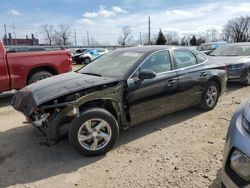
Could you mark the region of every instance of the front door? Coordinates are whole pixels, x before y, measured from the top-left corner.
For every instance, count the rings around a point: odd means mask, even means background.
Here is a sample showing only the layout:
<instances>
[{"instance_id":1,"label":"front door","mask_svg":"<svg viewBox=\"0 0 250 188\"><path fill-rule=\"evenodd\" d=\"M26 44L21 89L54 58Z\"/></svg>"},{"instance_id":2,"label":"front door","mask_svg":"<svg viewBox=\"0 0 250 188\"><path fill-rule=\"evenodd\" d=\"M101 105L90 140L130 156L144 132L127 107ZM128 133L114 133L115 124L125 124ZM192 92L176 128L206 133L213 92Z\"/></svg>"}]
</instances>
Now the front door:
<instances>
[{"instance_id":1,"label":"front door","mask_svg":"<svg viewBox=\"0 0 250 188\"><path fill-rule=\"evenodd\" d=\"M176 103L175 94L177 87L177 78L176 71L172 71L172 65L170 55L168 50L156 52L149 56L144 62L137 70L130 80L128 78L128 101L131 123L133 125L152 119L159 117L172 111L175 107ZM142 80L138 79L139 72L144 69L153 70L156 74L156 77L152 79L148 79Z\"/></svg>"}]
</instances>

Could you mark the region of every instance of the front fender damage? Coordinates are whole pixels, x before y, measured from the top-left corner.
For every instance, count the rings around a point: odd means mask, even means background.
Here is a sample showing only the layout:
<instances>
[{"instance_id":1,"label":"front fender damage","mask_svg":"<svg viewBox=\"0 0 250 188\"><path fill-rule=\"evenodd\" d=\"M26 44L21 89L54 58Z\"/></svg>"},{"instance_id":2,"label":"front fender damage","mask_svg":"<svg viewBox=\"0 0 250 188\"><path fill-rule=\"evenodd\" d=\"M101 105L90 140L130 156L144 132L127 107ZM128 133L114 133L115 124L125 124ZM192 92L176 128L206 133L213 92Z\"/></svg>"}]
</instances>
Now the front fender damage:
<instances>
[{"instance_id":1,"label":"front fender damage","mask_svg":"<svg viewBox=\"0 0 250 188\"><path fill-rule=\"evenodd\" d=\"M55 104L43 105L39 106L39 110L43 113L38 120L34 121L30 119L27 121L36 127L41 131L42 131L45 136L47 145L52 145L59 141L60 139L64 138L68 131L68 127L71 126L71 121L76 118L80 115L83 109L82 108L86 103L90 103L93 101L110 101L116 113L116 117L118 122L120 126L126 126L127 124L126 116L124 108L124 86L123 82L118 82L117 84L110 86L106 86L101 89L99 88L95 91L84 95L80 97L73 101ZM53 109L54 113L47 113Z\"/></svg>"}]
</instances>

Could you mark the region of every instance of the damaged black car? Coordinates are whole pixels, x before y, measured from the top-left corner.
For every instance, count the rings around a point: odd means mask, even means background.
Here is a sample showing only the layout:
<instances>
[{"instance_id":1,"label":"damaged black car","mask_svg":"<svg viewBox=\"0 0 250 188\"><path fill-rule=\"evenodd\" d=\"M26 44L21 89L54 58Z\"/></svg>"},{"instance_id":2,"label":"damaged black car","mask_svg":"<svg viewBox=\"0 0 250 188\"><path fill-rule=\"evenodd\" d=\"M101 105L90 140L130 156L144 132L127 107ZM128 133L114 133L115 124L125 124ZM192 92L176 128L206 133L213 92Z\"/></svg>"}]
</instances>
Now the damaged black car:
<instances>
[{"instance_id":1,"label":"damaged black car","mask_svg":"<svg viewBox=\"0 0 250 188\"><path fill-rule=\"evenodd\" d=\"M197 105L206 110L211 110L216 106L219 96L225 91L227 78L226 73L225 66L217 63L213 63L207 56L197 51L189 49L164 46L144 46L120 49L110 52L77 71L55 76L30 85L17 92L12 101L12 106L17 110L22 112L27 118L28 122L41 130L44 134L48 145L52 145L67 135L70 143L75 150L84 155L91 156L102 155L109 151L115 144L118 139L120 130L125 129L137 124L192 106Z\"/></svg>"}]
</instances>

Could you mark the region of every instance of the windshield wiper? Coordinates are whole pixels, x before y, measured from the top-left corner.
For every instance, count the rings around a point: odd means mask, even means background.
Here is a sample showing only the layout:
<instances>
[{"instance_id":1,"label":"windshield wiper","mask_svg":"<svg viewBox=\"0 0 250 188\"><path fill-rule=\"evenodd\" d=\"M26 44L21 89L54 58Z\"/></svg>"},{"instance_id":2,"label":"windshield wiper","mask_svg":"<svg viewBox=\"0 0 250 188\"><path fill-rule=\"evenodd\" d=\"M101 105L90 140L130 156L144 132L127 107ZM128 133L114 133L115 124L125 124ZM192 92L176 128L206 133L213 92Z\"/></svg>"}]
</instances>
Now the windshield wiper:
<instances>
[{"instance_id":1,"label":"windshield wiper","mask_svg":"<svg viewBox=\"0 0 250 188\"><path fill-rule=\"evenodd\" d=\"M81 74L91 75L95 76L102 77L102 75L94 73L83 73Z\"/></svg>"}]
</instances>

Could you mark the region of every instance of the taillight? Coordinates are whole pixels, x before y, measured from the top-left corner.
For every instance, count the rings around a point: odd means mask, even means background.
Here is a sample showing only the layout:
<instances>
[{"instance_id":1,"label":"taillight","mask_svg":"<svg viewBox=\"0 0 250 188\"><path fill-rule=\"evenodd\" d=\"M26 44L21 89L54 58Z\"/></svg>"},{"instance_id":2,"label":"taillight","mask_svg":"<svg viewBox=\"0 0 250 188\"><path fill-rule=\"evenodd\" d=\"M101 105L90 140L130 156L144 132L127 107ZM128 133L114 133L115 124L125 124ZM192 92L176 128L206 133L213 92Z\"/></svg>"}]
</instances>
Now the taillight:
<instances>
[{"instance_id":1,"label":"taillight","mask_svg":"<svg viewBox=\"0 0 250 188\"><path fill-rule=\"evenodd\" d=\"M70 70L69 71L73 70L72 69L72 55L70 51L67 51L68 61Z\"/></svg>"}]
</instances>

